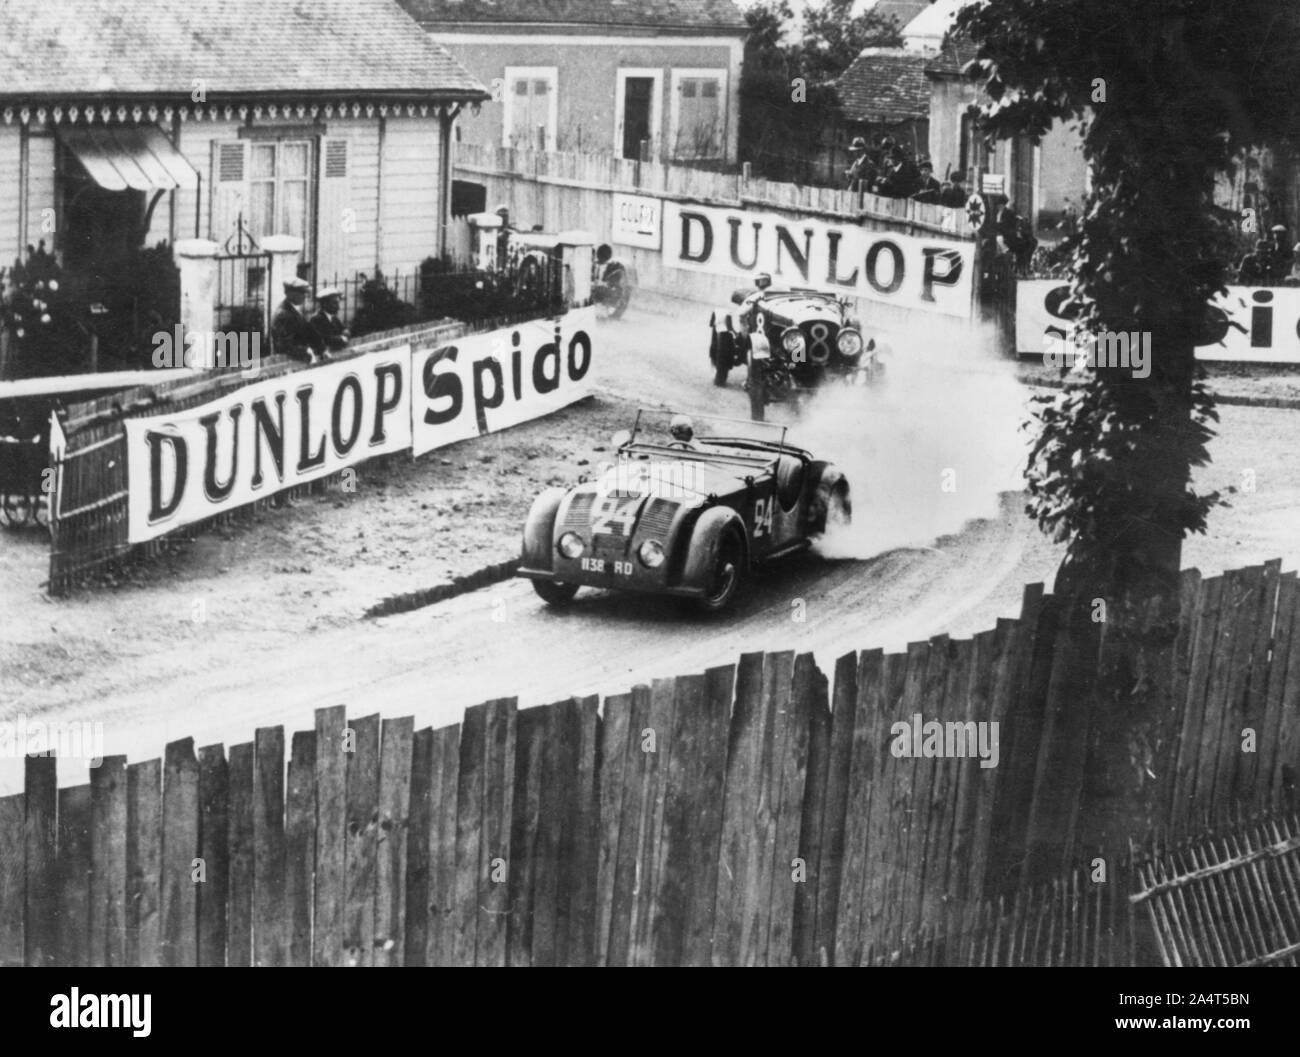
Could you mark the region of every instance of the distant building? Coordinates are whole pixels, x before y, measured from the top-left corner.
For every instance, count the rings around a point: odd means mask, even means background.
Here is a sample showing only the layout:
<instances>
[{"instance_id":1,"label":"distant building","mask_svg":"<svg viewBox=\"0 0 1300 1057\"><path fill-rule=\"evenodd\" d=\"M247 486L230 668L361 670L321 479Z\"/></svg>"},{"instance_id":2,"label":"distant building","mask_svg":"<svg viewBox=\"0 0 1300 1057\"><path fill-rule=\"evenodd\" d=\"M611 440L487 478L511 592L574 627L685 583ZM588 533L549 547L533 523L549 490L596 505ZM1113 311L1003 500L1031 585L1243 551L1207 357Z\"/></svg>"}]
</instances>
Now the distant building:
<instances>
[{"instance_id":1,"label":"distant building","mask_svg":"<svg viewBox=\"0 0 1300 1057\"><path fill-rule=\"evenodd\" d=\"M915 158L929 153L930 86L925 73L926 57L902 48L868 48L832 83L838 102L837 121L826 137L818 177L825 183L838 184L850 163L848 147L855 137L861 136L870 143L880 136L889 135Z\"/></svg>"},{"instance_id":2,"label":"distant building","mask_svg":"<svg viewBox=\"0 0 1300 1057\"><path fill-rule=\"evenodd\" d=\"M426 0L400 0L407 11L481 81L492 89L492 100L459 121L458 134L467 143L564 151L612 152L624 158L638 158L645 141L651 159L728 163L736 161L739 129L739 87L747 22L731 0Z\"/></svg>"},{"instance_id":3,"label":"distant building","mask_svg":"<svg viewBox=\"0 0 1300 1057\"><path fill-rule=\"evenodd\" d=\"M321 276L410 268L438 250L450 196L448 153L454 119L464 105L488 99L487 90L390 0L313 0L309 4L267 3L263 0L130 0L69 6L44 0L6 0L0 38L0 266L7 266L29 245L44 241L68 272L100 276L132 248L194 237L209 238L222 247L287 234L304 240L303 262Z\"/></svg>"}]
</instances>

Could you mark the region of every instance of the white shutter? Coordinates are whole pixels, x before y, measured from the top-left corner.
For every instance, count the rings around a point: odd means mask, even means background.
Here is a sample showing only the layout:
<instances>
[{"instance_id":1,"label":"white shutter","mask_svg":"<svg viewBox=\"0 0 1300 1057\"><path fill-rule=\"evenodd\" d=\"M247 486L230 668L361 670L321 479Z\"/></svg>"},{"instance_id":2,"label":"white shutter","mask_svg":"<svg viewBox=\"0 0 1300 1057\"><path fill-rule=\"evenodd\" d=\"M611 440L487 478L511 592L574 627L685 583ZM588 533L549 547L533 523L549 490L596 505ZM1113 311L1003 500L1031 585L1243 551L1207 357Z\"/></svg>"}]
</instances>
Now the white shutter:
<instances>
[{"instance_id":1,"label":"white shutter","mask_svg":"<svg viewBox=\"0 0 1300 1057\"><path fill-rule=\"evenodd\" d=\"M234 247L237 221L242 212L248 224L249 195L248 180L248 145L246 141L215 141L212 146L212 196L210 238L219 245L219 252L225 252L228 239Z\"/></svg>"},{"instance_id":2,"label":"white shutter","mask_svg":"<svg viewBox=\"0 0 1300 1057\"><path fill-rule=\"evenodd\" d=\"M356 227L355 210L351 203L349 140L345 138L324 138L321 143L320 184L318 224L318 248L315 275L319 285L350 277L350 236Z\"/></svg>"}]
</instances>

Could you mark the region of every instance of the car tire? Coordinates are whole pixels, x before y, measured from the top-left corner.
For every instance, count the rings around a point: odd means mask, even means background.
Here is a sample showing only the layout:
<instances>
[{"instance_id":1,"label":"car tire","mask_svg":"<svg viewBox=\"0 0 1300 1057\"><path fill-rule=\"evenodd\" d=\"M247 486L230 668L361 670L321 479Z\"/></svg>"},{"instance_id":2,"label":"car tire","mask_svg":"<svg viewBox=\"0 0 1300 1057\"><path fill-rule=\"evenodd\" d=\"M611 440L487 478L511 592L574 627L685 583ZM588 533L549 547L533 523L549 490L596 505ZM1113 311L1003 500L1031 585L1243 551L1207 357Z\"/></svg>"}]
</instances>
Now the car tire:
<instances>
[{"instance_id":1,"label":"car tire","mask_svg":"<svg viewBox=\"0 0 1300 1057\"><path fill-rule=\"evenodd\" d=\"M568 606L572 601L578 589L577 585L551 581L534 579L532 583L535 591L550 607L561 608Z\"/></svg>"},{"instance_id":2,"label":"car tire","mask_svg":"<svg viewBox=\"0 0 1300 1057\"><path fill-rule=\"evenodd\" d=\"M729 608L735 601L741 589L744 578L744 544L735 530L727 530L720 541L717 559L711 574L712 583L705 595L696 599L696 607L703 613L719 613Z\"/></svg>"},{"instance_id":3,"label":"car tire","mask_svg":"<svg viewBox=\"0 0 1300 1057\"><path fill-rule=\"evenodd\" d=\"M848 482L841 477L825 493L822 487L822 479L829 469L838 476L838 472L826 462L816 461L808 467L812 493L809 500L807 523L807 535L810 539L824 535L830 525L849 526L852 520L852 507L851 494Z\"/></svg>"}]
</instances>

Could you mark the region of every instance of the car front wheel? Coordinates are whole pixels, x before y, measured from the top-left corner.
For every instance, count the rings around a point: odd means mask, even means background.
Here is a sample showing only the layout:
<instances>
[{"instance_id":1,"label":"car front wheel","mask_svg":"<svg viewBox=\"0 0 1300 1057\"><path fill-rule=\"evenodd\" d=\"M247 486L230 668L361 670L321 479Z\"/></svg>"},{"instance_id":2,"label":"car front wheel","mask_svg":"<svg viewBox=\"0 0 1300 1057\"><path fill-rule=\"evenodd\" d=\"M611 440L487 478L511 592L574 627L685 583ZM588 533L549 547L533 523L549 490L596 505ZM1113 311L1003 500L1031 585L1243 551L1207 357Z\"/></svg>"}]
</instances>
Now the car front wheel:
<instances>
[{"instance_id":1,"label":"car front wheel","mask_svg":"<svg viewBox=\"0 0 1300 1057\"><path fill-rule=\"evenodd\" d=\"M734 531L728 531L720 543L718 553L705 594L698 599L698 608L707 613L720 612L728 608L735 600L740 590L744 574L744 554L743 545Z\"/></svg>"},{"instance_id":2,"label":"car front wheel","mask_svg":"<svg viewBox=\"0 0 1300 1057\"><path fill-rule=\"evenodd\" d=\"M567 606L573 599L578 589L577 585L541 580L533 580L532 583L535 591L547 604L553 607L560 608Z\"/></svg>"}]
</instances>

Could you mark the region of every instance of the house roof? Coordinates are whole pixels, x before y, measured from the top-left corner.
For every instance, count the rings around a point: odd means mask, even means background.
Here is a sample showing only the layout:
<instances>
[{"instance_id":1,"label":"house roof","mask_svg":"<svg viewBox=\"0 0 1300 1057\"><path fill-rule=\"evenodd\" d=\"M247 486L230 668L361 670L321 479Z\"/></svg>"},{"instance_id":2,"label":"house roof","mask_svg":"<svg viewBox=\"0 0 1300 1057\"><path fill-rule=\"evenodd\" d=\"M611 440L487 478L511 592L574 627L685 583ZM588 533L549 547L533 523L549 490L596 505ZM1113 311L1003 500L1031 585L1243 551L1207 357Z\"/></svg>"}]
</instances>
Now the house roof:
<instances>
[{"instance_id":1,"label":"house roof","mask_svg":"<svg viewBox=\"0 0 1300 1057\"><path fill-rule=\"evenodd\" d=\"M487 99L486 89L391 0L77 0L75 18L63 3L46 0L3 0L5 28L0 36L0 97L93 96L99 98L171 94L189 99L199 81L214 99L275 93L305 96L317 93L459 99Z\"/></svg>"},{"instance_id":2,"label":"house roof","mask_svg":"<svg viewBox=\"0 0 1300 1057\"><path fill-rule=\"evenodd\" d=\"M904 27L930 6L932 0L878 0L869 8L872 12L882 16L893 17L899 23L900 27Z\"/></svg>"},{"instance_id":3,"label":"house roof","mask_svg":"<svg viewBox=\"0 0 1300 1057\"><path fill-rule=\"evenodd\" d=\"M400 0L401 4L416 20L426 25L443 23L476 24L573 25L636 28L679 29L748 32L746 19L733 0Z\"/></svg>"},{"instance_id":4,"label":"house roof","mask_svg":"<svg viewBox=\"0 0 1300 1057\"><path fill-rule=\"evenodd\" d=\"M925 72L928 76L943 77L960 77L965 66L978 56L978 47L964 37L949 37L945 42L940 52L926 63Z\"/></svg>"},{"instance_id":5,"label":"house roof","mask_svg":"<svg viewBox=\"0 0 1300 1057\"><path fill-rule=\"evenodd\" d=\"M848 69L832 83L841 106L841 112L846 120L873 123L892 123L929 116L930 90L925 77L925 56L899 48L869 48L864 50Z\"/></svg>"}]
</instances>

